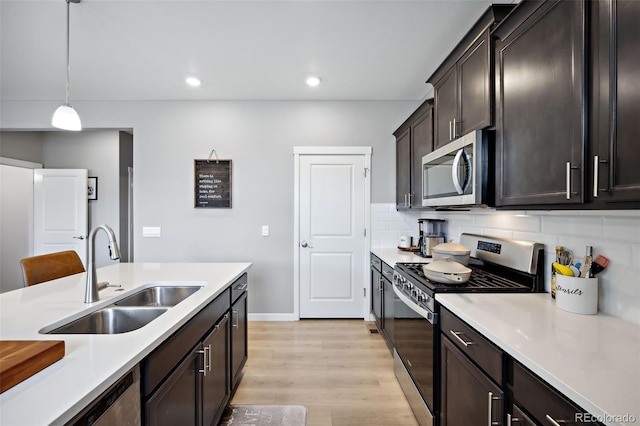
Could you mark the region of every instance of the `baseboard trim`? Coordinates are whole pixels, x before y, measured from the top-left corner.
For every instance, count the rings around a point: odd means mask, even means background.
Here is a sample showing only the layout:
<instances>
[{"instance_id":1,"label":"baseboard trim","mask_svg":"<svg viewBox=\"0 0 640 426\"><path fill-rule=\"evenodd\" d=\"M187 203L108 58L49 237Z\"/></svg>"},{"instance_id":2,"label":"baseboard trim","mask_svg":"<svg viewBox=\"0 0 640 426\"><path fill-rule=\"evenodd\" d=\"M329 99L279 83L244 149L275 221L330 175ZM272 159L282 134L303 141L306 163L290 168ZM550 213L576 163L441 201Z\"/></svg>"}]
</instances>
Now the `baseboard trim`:
<instances>
[{"instance_id":1,"label":"baseboard trim","mask_svg":"<svg viewBox=\"0 0 640 426\"><path fill-rule=\"evenodd\" d=\"M299 319L292 313L248 313L248 321L298 321Z\"/></svg>"}]
</instances>

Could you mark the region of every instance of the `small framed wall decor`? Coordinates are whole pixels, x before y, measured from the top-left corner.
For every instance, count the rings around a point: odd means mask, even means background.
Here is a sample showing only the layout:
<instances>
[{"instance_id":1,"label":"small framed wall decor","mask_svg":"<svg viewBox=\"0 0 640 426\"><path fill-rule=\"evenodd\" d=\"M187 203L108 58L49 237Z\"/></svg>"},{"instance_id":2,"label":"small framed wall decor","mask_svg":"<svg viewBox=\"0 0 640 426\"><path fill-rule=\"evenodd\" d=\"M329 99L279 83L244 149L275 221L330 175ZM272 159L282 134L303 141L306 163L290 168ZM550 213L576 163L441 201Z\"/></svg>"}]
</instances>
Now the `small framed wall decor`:
<instances>
[{"instance_id":1,"label":"small framed wall decor","mask_svg":"<svg viewBox=\"0 0 640 426\"><path fill-rule=\"evenodd\" d=\"M232 204L232 194L231 190L232 172L232 160L195 159L194 162L194 168L195 174L194 178L195 200L195 208L231 208Z\"/></svg>"},{"instance_id":2,"label":"small framed wall decor","mask_svg":"<svg viewBox=\"0 0 640 426\"><path fill-rule=\"evenodd\" d=\"M88 177L88 200L97 200L98 198L98 177Z\"/></svg>"}]
</instances>

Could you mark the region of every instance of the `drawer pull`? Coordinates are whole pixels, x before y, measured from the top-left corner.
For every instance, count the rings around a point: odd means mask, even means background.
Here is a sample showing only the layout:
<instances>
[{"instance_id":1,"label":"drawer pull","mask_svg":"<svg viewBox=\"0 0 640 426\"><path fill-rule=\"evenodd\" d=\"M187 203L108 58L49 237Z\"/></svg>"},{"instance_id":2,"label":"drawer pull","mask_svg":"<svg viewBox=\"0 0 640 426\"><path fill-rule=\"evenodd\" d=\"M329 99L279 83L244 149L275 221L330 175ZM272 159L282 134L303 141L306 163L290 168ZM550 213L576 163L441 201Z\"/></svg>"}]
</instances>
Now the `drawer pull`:
<instances>
[{"instance_id":1,"label":"drawer pull","mask_svg":"<svg viewBox=\"0 0 640 426\"><path fill-rule=\"evenodd\" d=\"M488 392L488 426L496 426L500 424L500 422L493 421L493 413L492 415L493 407L493 401L501 399L499 397L493 396L493 392Z\"/></svg>"},{"instance_id":2,"label":"drawer pull","mask_svg":"<svg viewBox=\"0 0 640 426\"><path fill-rule=\"evenodd\" d=\"M235 322L233 319L232 322L232 327L234 328L238 328L239 326L239 317L238 310L234 309L232 311L232 319L235 317Z\"/></svg>"},{"instance_id":3,"label":"drawer pull","mask_svg":"<svg viewBox=\"0 0 640 426\"><path fill-rule=\"evenodd\" d=\"M520 418L516 417L511 417L513 416L509 413L507 413L507 426L511 426L515 423L520 424L522 420Z\"/></svg>"},{"instance_id":4,"label":"drawer pull","mask_svg":"<svg viewBox=\"0 0 640 426\"><path fill-rule=\"evenodd\" d=\"M554 426L560 426L567 423L565 420L556 420L549 415L547 413L546 416L545 416L549 423Z\"/></svg>"},{"instance_id":5,"label":"drawer pull","mask_svg":"<svg viewBox=\"0 0 640 426\"><path fill-rule=\"evenodd\" d=\"M450 330L450 333L455 337L466 347L470 346L475 344L475 342L470 341L466 341L459 336L464 333L462 332Z\"/></svg>"}]
</instances>

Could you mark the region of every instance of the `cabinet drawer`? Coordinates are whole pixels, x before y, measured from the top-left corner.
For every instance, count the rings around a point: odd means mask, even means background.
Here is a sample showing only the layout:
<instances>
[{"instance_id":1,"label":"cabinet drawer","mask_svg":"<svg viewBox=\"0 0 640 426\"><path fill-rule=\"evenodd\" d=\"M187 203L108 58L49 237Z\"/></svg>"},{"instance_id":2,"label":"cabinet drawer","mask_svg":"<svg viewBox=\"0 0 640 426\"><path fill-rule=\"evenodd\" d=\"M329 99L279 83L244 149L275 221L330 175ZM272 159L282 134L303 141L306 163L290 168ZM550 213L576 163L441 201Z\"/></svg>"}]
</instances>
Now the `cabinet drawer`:
<instances>
[{"instance_id":1,"label":"cabinet drawer","mask_svg":"<svg viewBox=\"0 0 640 426\"><path fill-rule=\"evenodd\" d=\"M388 281L392 281L393 279L393 275L394 271L393 267L390 266L383 262L382 265L382 271L383 277L387 279Z\"/></svg>"},{"instance_id":2,"label":"cabinet drawer","mask_svg":"<svg viewBox=\"0 0 640 426\"><path fill-rule=\"evenodd\" d=\"M239 278L231 285L231 305L241 296L247 291L248 285L248 275L245 273Z\"/></svg>"},{"instance_id":3,"label":"cabinet drawer","mask_svg":"<svg viewBox=\"0 0 640 426\"><path fill-rule=\"evenodd\" d=\"M377 271L382 272L382 261L376 256L372 254L371 255L371 264L372 268L376 269Z\"/></svg>"},{"instance_id":4,"label":"cabinet drawer","mask_svg":"<svg viewBox=\"0 0 640 426\"><path fill-rule=\"evenodd\" d=\"M153 391L186 355L203 337L227 311L230 306L230 289L227 289L213 301L199 312L188 322L151 353L141 364L142 385L141 390L144 396L150 395Z\"/></svg>"},{"instance_id":5,"label":"cabinet drawer","mask_svg":"<svg viewBox=\"0 0 640 426\"><path fill-rule=\"evenodd\" d=\"M553 425L551 419L559 424L597 425L599 423L589 422L586 415L584 421L579 421L586 412L568 399L517 362L514 362L513 383L513 390L514 400L530 414L533 419L538 422L545 425Z\"/></svg>"},{"instance_id":6,"label":"cabinet drawer","mask_svg":"<svg viewBox=\"0 0 640 426\"><path fill-rule=\"evenodd\" d=\"M441 312L441 333L446 336L461 350L468 356L490 376L494 380L499 384L503 383L504 374L503 363L503 352L480 334L449 311L442 307Z\"/></svg>"}]
</instances>

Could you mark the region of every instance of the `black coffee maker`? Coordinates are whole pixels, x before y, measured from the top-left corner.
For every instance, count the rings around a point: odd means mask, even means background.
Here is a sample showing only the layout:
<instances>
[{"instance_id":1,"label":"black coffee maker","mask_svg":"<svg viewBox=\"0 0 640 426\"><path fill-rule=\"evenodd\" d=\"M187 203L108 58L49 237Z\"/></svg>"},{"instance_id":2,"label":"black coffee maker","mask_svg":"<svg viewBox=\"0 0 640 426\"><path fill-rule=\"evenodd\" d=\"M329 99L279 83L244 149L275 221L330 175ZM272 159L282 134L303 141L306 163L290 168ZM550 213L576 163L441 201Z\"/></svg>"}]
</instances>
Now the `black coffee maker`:
<instances>
[{"instance_id":1,"label":"black coffee maker","mask_svg":"<svg viewBox=\"0 0 640 426\"><path fill-rule=\"evenodd\" d=\"M431 251L436 245L446 242L445 231L445 220L441 219L418 219L419 229L419 239L418 243L419 249L419 254L424 257L431 257L432 255Z\"/></svg>"}]
</instances>

